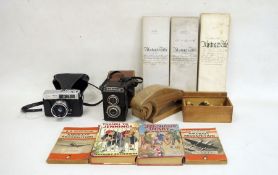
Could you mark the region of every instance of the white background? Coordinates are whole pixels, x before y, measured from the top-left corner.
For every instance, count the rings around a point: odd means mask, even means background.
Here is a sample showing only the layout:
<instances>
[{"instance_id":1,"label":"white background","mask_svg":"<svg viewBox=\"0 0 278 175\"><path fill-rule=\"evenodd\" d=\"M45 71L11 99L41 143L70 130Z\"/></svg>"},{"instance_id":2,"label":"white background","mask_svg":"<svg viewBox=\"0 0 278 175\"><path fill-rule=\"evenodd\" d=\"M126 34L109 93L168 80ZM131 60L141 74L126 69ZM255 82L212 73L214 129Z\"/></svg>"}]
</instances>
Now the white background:
<instances>
[{"instance_id":1,"label":"white background","mask_svg":"<svg viewBox=\"0 0 278 175\"><path fill-rule=\"evenodd\" d=\"M278 143L277 139L278 87L277 71L278 67L278 51L277 47L278 39L278 0L136 0L104 0L100 1L90 0L0 0L0 128L0 175L21 174L57 174L61 175L78 174L114 174L192 174L220 175L227 174L277 174ZM73 118L60 121L44 117L43 113L21 114L20 107L28 103L41 100L43 91L47 89L53 89L51 82L54 74L64 72L81 72L90 75L92 83L99 85L110 69L136 69L137 75L141 75L141 16L197 16L204 12L223 12L230 13L232 20L230 40L230 51L228 65L227 90L234 105L233 124L211 124L183 123L181 113L172 116L159 123L176 123L183 127L216 127L228 158L228 165L185 165L177 167L112 166L90 165L50 165L46 163L46 159L63 127L68 126L95 126L103 121L102 106L91 108L85 108L84 115L80 118ZM97 92L90 89L92 99L96 100L100 97ZM129 114L128 121L138 120Z\"/></svg>"}]
</instances>

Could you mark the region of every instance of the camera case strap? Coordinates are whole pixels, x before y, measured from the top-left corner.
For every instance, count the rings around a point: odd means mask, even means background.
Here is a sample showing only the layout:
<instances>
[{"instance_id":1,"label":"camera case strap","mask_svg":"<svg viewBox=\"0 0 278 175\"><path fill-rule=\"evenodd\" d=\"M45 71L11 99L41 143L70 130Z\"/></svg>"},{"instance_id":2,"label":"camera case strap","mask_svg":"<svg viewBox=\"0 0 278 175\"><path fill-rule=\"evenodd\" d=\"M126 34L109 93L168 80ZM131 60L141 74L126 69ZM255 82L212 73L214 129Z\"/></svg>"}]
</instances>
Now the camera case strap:
<instances>
[{"instance_id":1,"label":"camera case strap","mask_svg":"<svg viewBox=\"0 0 278 175\"><path fill-rule=\"evenodd\" d=\"M86 74L77 74L65 73L61 73L63 74L58 74L54 75L53 83L54 87L58 90L63 89L76 89L80 90L81 94L83 95L84 92L88 86L89 85L90 85L99 90L100 90L98 87L90 83L89 82L89 76ZM42 111L42 109L30 109L41 105L44 103L41 100L40 102L36 102L31 104L26 105L21 108L22 112L35 112ZM83 103L84 106L96 106L102 102L102 100L101 100L96 103L92 104L88 103Z\"/></svg>"}]
</instances>

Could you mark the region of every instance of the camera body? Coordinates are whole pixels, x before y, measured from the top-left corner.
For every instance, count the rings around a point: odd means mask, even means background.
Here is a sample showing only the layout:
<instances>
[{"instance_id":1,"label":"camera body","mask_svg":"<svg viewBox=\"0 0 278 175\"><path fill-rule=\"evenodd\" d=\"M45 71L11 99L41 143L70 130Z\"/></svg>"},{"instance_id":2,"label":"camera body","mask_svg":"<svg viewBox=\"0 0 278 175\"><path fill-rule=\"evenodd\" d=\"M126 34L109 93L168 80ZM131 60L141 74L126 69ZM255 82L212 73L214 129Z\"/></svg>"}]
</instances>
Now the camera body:
<instances>
[{"instance_id":1,"label":"camera body","mask_svg":"<svg viewBox=\"0 0 278 175\"><path fill-rule=\"evenodd\" d=\"M127 115L129 103L129 94L126 88L126 82L118 81L107 81L103 86L102 88L103 102L104 120L109 121L125 121Z\"/></svg>"},{"instance_id":2,"label":"camera body","mask_svg":"<svg viewBox=\"0 0 278 175\"><path fill-rule=\"evenodd\" d=\"M81 116L83 113L83 97L80 91L80 90L71 89L67 89L65 90L46 90L43 95L43 104L44 108L45 116L50 117L55 117L59 118L68 117L74 117Z\"/></svg>"}]
</instances>

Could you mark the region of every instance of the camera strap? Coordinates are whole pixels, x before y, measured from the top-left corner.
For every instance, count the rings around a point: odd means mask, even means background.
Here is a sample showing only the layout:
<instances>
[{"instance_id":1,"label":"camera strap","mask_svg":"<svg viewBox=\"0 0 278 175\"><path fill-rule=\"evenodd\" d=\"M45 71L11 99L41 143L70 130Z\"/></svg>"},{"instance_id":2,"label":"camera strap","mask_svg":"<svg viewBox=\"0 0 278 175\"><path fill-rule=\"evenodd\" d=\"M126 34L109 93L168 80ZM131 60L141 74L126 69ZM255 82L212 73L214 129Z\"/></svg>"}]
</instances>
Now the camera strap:
<instances>
[{"instance_id":1,"label":"camera strap","mask_svg":"<svg viewBox=\"0 0 278 175\"><path fill-rule=\"evenodd\" d=\"M21 109L21 111L25 113L28 112L38 112L42 111L42 108L34 109L32 109L32 108L43 105L43 101L39 101L39 102L32 103L24 106ZM84 102L83 105L86 106L96 106L100 104L103 100L101 98L101 100L97 102L92 104ZM90 85L99 90L101 90L98 87L90 83L87 84Z\"/></svg>"},{"instance_id":2,"label":"camera strap","mask_svg":"<svg viewBox=\"0 0 278 175\"><path fill-rule=\"evenodd\" d=\"M21 111L24 112L37 112L42 111L42 108L36 109L30 109L38 106L39 106L43 104L43 101L39 101L41 102L37 102L26 105L21 108Z\"/></svg>"},{"instance_id":3,"label":"camera strap","mask_svg":"<svg viewBox=\"0 0 278 175\"><path fill-rule=\"evenodd\" d=\"M124 77L120 79L120 81L125 82L127 83L126 87L127 91L129 87L135 87L139 84L143 82L143 78L141 77Z\"/></svg>"},{"instance_id":4,"label":"camera strap","mask_svg":"<svg viewBox=\"0 0 278 175\"><path fill-rule=\"evenodd\" d=\"M130 87L135 87L139 84L143 82L143 78L141 77L135 77L137 76L131 77L124 77L124 74L120 71L113 71L109 73L107 77L98 89L101 90L103 90L103 86L111 79L114 74L118 73L122 74L123 78L122 76L119 81L127 83L127 87L124 88L127 90L129 86Z\"/></svg>"},{"instance_id":5,"label":"camera strap","mask_svg":"<svg viewBox=\"0 0 278 175\"><path fill-rule=\"evenodd\" d=\"M96 106L100 104L103 100L101 98L101 100L93 104L88 103L84 102L83 105L86 106ZM87 84L90 85L97 89L101 92L101 89L93 84L89 83Z\"/></svg>"},{"instance_id":6,"label":"camera strap","mask_svg":"<svg viewBox=\"0 0 278 175\"><path fill-rule=\"evenodd\" d=\"M81 90L82 95L88 85L90 85L97 89L101 92L103 87L105 83L111 79L113 75L117 73L122 73L119 71L112 71L107 77L100 87L98 87L93 84L89 83L89 79L88 75L84 74L56 74L54 77L53 83L56 89L77 89ZM139 77L124 77L120 78L120 81L127 82L127 87L125 88L132 87L136 87L138 84L143 82L143 78ZM42 108L35 109L31 109L38 106L43 105L43 101L40 101L23 106L21 109L22 112L37 112L42 111ZM100 104L103 100L102 98L101 100L95 103L88 103L84 102L83 105L86 106L96 106Z\"/></svg>"},{"instance_id":7,"label":"camera strap","mask_svg":"<svg viewBox=\"0 0 278 175\"><path fill-rule=\"evenodd\" d=\"M69 74L67 73L63 74L58 74L54 75L53 83L55 88L58 90L61 89L79 89L83 97L83 92L84 92L88 85L90 85L97 89L101 91L98 87L88 82L89 80L89 76L85 74ZM26 105L21 108L21 111L24 112L38 112L42 111L42 108L35 109L31 109L38 106L43 105L43 101L39 101L41 102L37 102ZM102 102L102 100L99 101L93 104L84 102L83 105L86 106L96 106Z\"/></svg>"},{"instance_id":8,"label":"camera strap","mask_svg":"<svg viewBox=\"0 0 278 175\"><path fill-rule=\"evenodd\" d=\"M102 92L103 88L103 86L113 77L111 76L117 73L119 73L123 74L119 71L111 71L113 72L109 73L107 77L100 86L99 88Z\"/></svg>"}]
</instances>

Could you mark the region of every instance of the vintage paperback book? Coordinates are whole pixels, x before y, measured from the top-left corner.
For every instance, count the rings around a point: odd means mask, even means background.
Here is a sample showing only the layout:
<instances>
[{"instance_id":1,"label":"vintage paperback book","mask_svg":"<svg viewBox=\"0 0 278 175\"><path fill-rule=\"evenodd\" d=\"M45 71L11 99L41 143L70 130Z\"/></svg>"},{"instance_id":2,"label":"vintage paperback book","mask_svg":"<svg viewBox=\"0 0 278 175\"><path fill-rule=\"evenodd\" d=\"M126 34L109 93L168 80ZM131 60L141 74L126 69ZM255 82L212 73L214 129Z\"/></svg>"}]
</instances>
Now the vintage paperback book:
<instances>
[{"instance_id":1,"label":"vintage paperback book","mask_svg":"<svg viewBox=\"0 0 278 175\"><path fill-rule=\"evenodd\" d=\"M142 34L142 43L143 71L143 75L144 81L143 83L144 87L154 84L166 85L167 87L169 84L169 46L170 24L170 17L143 17Z\"/></svg>"},{"instance_id":2,"label":"vintage paperback book","mask_svg":"<svg viewBox=\"0 0 278 175\"><path fill-rule=\"evenodd\" d=\"M136 158L138 154L138 145L139 139L138 128L138 124L134 123L125 123L113 122L111 123L103 123L100 127L98 135L91 154L90 163L95 164L136 164Z\"/></svg>"},{"instance_id":3,"label":"vintage paperback book","mask_svg":"<svg viewBox=\"0 0 278 175\"><path fill-rule=\"evenodd\" d=\"M49 156L47 160L47 163L56 164L54 163L75 164L88 163L88 162L92 148L98 132L98 127L88 127L84 128L72 127L65 127L60 135Z\"/></svg>"},{"instance_id":4,"label":"vintage paperback book","mask_svg":"<svg viewBox=\"0 0 278 175\"><path fill-rule=\"evenodd\" d=\"M197 91L197 76L198 54L198 46L199 24L199 17L171 17L171 33L170 66L170 86L176 88L188 91Z\"/></svg>"},{"instance_id":5,"label":"vintage paperback book","mask_svg":"<svg viewBox=\"0 0 278 175\"><path fill-rule=\"evenodd\" d=\"M218 136L217 132L215 128L194 128L192 129L181 129L181 134L183 142L185 154L185 163L188 164L226 164L227 162L227 158L225 154L221 143Z\"/></svg>"},{"instance_id":6,"label":"vintage paperback book","mask_svg":"<svg viewBox=\"0 0 278 175\"><path fill-rule=\"evenodd\" d=\"M137 159L137 164L140 165L182 165L183 162L184 152L182 141L178 125L174 124L146 124L144 125L140 125L139 130L140 137L139 144L139 151Z\"/></svg>"},{"instance_id":7,"label":"vintage paperback book","mask_svg":"<svg viewBox=\"0 0 278 175\"><path fill-rule=\"evenodd\" d=\"M229 43L230 18L230 14L201 14L201 27L200 31L199 64L198 91L226 91L226 81L227 63Z\"/></svg>"}]
</instances>

